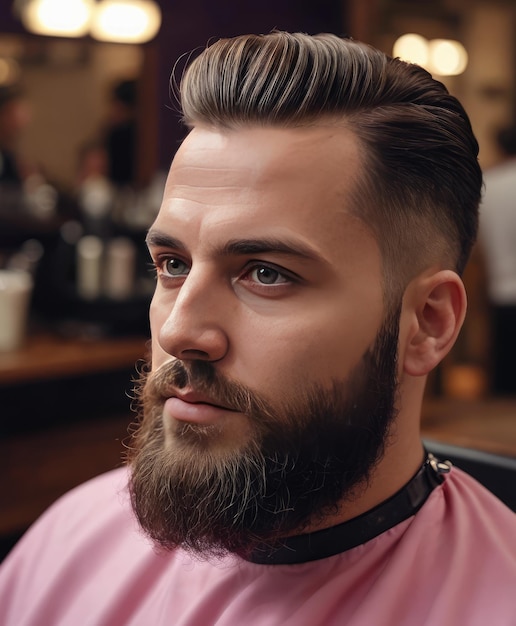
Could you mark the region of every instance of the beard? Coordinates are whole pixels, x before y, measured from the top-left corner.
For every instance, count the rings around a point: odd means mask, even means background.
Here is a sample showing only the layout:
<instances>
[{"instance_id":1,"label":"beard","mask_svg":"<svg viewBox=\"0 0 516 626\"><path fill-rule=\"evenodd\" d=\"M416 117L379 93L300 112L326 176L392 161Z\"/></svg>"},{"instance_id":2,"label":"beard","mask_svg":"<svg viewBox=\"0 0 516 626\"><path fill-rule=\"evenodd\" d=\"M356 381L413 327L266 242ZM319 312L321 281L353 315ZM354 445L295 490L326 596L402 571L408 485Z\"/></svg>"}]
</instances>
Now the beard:
<instances>
[{"instance_id":1,"label":"beard","mask_svg":"<svg viewBox=\"0 0 516 626\"><path fill-rule=\"evenodd\" d=\"M398 335L400 308L387 316L373 344L345 379L325 383L304 383L301 391L274 405L254 391L222 376L210 362L176 360L165 364L154 373L143 375L136 389L140 418L128 454L131 473L129 484L132 505L140 525L156 544L168 550L180 547L205 558L231 552L246 557L257 549L273 551L284 538L301 533L359 496L383 456L389 433L396 415ZM206 426L177 422L171 435L164 430L163 407L172 390L188 387L207 394L215 403L238 411L249 426L244 442L223 446L224 432L218 425Z\"/></svg>"}]
</instances>

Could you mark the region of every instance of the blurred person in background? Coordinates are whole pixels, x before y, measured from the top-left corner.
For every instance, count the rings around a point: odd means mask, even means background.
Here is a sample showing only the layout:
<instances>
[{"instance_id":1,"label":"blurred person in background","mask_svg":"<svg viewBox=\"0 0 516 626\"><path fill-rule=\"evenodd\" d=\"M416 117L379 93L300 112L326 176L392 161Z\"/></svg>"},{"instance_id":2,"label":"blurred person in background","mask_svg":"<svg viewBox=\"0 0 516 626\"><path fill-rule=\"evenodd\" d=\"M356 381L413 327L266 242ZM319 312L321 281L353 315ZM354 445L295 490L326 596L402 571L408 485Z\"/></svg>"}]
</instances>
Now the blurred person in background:
<instances>
[{"instance_id":1,"label":"blurred person in background","mask_svg":"<svg viewBox=\"0 0 516 626\"><path fill-rule=\"evenodd\" d=\"M137 92L137 81L131 79L118 82L113 88L111 96L108 121L105 130L104 140L108 161L108 177L113 184L120 187L134 184L136 171L136 143L137 139L136 118Z\"/></svg>"},{"instance_id":2,"label":"blurred person in background","mask_svg":"<svg viewBox=\"0 0 516 626\"><path fill-rule=\"evenodd\" d=\"M516 125L502 130L497 134L498 145L503 155L503 161L485 172L485 190L481 207L480 240L487 271L487 288L490 305L492 392L498 395L516 395L516 207Z\"/></svg>"},{"instance_id":3,"label":"blurred person in background","mask_svg":"<svg viewBox=\"0 0 516 626\"><path fill-rule=\"evenodd\" d=\"M16 85L5 85L0 87L0 183L20 185L27 174L18 153L18 146L21 135L30 122L31 116L29 106L21 88Z\"/></svg>"}]
</instances>

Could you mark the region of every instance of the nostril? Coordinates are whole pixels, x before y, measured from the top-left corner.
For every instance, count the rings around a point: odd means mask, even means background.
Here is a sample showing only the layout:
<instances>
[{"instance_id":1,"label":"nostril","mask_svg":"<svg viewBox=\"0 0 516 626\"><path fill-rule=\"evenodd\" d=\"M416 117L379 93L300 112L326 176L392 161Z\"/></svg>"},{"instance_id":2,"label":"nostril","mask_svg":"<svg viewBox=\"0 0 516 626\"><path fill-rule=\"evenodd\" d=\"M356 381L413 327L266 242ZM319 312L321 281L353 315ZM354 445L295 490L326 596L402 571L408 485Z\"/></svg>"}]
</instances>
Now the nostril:
<instances>
[{"instance_id":1,"label":"nostril","mask_svg":"<svg viewBox=\"0 0 516 626\"><path fill-rule=\"evenodd\" d=\"M181 352L180 358L183 360L211 360L210 355L206 352L201 350L195 349L186 349Z\"/></svg>"}]
</instances>

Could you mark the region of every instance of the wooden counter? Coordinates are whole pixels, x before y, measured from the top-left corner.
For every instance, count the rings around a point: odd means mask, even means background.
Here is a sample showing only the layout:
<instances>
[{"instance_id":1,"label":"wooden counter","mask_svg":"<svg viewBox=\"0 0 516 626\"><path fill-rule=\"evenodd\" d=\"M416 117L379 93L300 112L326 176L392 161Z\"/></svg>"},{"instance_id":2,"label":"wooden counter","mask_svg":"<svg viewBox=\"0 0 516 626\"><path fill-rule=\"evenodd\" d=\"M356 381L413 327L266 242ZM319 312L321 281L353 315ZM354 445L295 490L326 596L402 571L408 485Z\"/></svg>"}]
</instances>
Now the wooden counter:
<instances>
[{"instance_id":1,"label":"wooden counter","mask_svg":"<svg viewBox=\"0 0 516 626\"><path fill-rule=\"evenodd\" d=\"M29 337L23 347L14 352L0 353L0 385L28 382L108 371L131 366L138 360L146 357L148 337L135 337L91 339L75 339L63 338L50 334L38 334Z\"/></svg>"},{"instance_id":2,"label":"wooden counter","mask_svg":"<svg viewBox=\"0 0 516 626\"><path fill-rule=\"evenodd\" d=\"M125 372L132 370L137 361L147 356L148 337L104 338L100 339L66 338L46 333L29 336L23 348L13 352L0 353L0 393L2 400L0 419L10 423L20 422L36 413L34 422L27 421L19 430L8 431L0 437L0 539L18 535L52 502L65 491L95 475L119 465L123 455L123 441L127 436L127 427L134 418L129 411L129 400L117 377L131 379ZM86 391L80 394L74 390L87 387L92 376L113 388L116 404L127 404L127 411L103 406L96 386L90 402ZM54 415L60 407L66 415L66 419L56 420ZM64 392L70 388L67 395L78 405L69 410L70 398L65 399ZM42 397L42 387L50 390L50 397ZM20 407L25 402L33 402L31 409ZM55 397L55 405L49 403Z\"/></svg>"},{"instance_id":3,"label":"wooden counter","mask_svg":"<svg viewBox=\"0 0 516 626\"><path fill-rule=\"evenodd\" d=\"M431 399L424 402L422 415L422 432L424 437L441 441L450 444L477 449L492 453L516 457L516 396L511 398L498 398L494 397L472 400L445 398Z\"/></svg>"}]
</instances>

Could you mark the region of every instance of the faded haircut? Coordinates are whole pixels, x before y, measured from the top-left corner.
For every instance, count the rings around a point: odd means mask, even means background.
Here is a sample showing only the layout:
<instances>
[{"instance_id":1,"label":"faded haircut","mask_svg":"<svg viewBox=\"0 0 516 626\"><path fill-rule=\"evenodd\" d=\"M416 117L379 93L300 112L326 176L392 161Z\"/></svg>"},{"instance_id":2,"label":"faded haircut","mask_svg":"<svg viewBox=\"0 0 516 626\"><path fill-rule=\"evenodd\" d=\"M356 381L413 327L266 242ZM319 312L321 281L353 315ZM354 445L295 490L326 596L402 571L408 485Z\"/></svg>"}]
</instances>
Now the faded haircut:
<instances>
[{"instance_id":1,"label":"faded haircut","mask_svg":"<svg viewBox=\"0 0 516 626\"><path fill-rule=\"evenodd\" d=\"M181 81L180 94L184 122L190 127L206 125L226 130L255 125L291 128L332 122L350 129L358 139L362 161L362 173L352 198L345 200L350 210L364 221L376 238L382 254L387 293L398 298L411 278L432 264L462 273L477 235L482 176L478 161L478 145L465 110L456 98L450 95L445 86L420 67L391 57L366 44L328 34L312 36L275 31L266 35L246 35L217 41L204 50L188 67Z\"/></svg>"}]
</instances>

